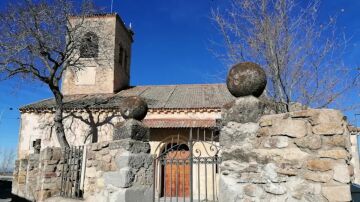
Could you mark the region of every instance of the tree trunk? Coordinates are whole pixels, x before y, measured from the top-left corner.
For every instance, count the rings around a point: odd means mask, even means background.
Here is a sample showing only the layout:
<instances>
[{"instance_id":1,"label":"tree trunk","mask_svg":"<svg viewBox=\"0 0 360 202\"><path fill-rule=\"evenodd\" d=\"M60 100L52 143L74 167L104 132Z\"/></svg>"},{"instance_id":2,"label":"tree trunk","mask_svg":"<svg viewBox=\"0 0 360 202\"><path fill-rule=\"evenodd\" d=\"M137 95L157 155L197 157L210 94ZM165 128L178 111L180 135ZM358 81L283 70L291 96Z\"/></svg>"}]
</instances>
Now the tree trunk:
<instances>
[{"instance_id":1,"label":"tree trunk","mask_svg":"<svg viewBox=\"0 0 360 202\"><path fill-rule=\"evenodd\" d=\"M94 143L98 142L98 130L96 125L94 126L90 126L92 129L91 128L92 132L92 143Z\"/></svg>"},{"instance_id":2,"label":"tree trunk","mask_svg":"<svg viewBox=\"0 0 360 202\"><path fill-rule=\"evenodd\" d=\"M67 140L65 135L65 131L63 123L63 97L61 93L59 88L55 86L50 86L50 88L55 97L56 105L56 110L54 118L54 122L55 130L57 137L58 140L61 147L62 148L69 148L70 146Z\"/></svg>"}]
</instances>

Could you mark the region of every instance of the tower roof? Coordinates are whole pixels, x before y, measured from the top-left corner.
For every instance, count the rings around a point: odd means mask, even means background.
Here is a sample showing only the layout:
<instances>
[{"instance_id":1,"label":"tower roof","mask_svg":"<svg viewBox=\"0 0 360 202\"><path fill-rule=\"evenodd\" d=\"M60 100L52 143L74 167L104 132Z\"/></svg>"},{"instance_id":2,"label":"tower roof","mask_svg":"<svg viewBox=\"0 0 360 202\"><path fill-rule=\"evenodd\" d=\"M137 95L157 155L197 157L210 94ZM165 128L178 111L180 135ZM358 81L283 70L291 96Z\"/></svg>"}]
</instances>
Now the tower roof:
<instances>
[{"instance_id":1,"label":"tower roof","mask_svg":"<svg viewBox=\"0 0 360 202\"><path fill-rule=\"evenodd\" d=\"M83 15L75 15L69 16L70 19L83 18L101 18L114 17L118 20L125 30L127 30L128 34L131 39L132 43L133 41L133 39L134 31L130 28L126 26L123 20L118 13L114 12L116 13L95 13Z\"/></svg>"}]
</instances>

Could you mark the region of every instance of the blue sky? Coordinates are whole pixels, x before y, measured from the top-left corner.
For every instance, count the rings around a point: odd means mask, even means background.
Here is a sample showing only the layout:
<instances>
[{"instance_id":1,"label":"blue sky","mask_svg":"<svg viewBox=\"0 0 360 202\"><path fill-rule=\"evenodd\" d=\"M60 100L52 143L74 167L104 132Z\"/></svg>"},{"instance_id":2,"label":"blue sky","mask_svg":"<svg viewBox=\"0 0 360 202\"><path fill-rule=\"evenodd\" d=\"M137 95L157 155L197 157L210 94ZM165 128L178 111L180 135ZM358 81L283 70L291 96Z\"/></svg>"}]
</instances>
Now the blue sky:
<instances>
[{"instance_id":1,"label":"blue sky","mask_svg":"<svg viewBox=\"0 0 360 202\"><path fill-rule=\"evenodd\" d=\"M114 11L121 15L126 24L131 23L135 33L135 40L133 47L131 66L131 85L164 84L205 83L214 83L223 82L225 78L226 67L218 60L212 54L209 50L211 46L208 41L220 39L210 19L210 9L218 7L222 0L114 0ZM18 139L19 116L18 107L45 98L52 96L45 86L37 85L30 85L13 80L11 81L0 82L0 117L0 147L16 148ZM320 9L320 20L327 18L334 13L339 14L338 24L339 28L345 31L346 35L352 37L349 51L345 59L349 65L360 66L360 11L360 0L324 0ZM96 4L106 11L110 11L110 0L95 0ZM353 102L359 102L359 95L354 94L349 100ZM0 0L0 10L3 10L8 0ZM353 112L346 112L350 119L354 118ZM10 106L14 110L9 110Z\"/></svg>"}]
</instances>

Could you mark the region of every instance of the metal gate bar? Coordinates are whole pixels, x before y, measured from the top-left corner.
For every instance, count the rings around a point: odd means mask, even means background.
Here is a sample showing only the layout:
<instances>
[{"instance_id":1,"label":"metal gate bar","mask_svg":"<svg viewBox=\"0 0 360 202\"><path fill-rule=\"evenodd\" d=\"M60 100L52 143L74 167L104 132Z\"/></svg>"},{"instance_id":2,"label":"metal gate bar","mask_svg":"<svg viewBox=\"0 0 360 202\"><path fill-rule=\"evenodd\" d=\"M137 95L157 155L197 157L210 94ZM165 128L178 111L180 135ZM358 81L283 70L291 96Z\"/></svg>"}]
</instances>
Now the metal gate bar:
<instances>
[{"instance_id":1,"label":"metal gate bar","mask_svg":"<svg viewBox=\"0 0 360 202\"><path fill-rule=\"evenodd\" d=\"M218 141L218 136L214 130L204 129L190 129L188 136L178 135L166 138L160 142L155 152L158 156L154 158L154 171L153 201L162 202L182 201L187 202L191 202L210 201L214 202L218 201L218 186L219 164L222 162L220 157L221 153Z\"/></svg>"},{"instance_id":2,"label":"metal gate bar","mask_svg":"<svg viewBox=\"0 0 360 202\"><path fill-rule=\"evenodd\" d=\"M73 198L82 198L83 194L82 187L80 186L82 177L82 170L84 146L73 146L69 148L65 148L63 153L64 159L62 172L61 183L61 188L60 195L64 197Z\"/></svg>"}]
</instances>

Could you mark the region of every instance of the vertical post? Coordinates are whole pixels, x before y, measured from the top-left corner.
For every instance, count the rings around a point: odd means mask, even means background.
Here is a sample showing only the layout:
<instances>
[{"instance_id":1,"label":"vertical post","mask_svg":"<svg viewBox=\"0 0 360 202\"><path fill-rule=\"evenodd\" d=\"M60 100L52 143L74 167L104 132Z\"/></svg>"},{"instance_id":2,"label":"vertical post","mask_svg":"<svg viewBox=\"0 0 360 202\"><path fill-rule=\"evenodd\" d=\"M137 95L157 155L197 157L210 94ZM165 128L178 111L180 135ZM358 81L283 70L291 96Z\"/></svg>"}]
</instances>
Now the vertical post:
<instances>
[{"instance_id":1,"label":"vertical post","mask_svg":"<svg viewBox=\"0 0 360 202\"><path fill-rule=\"evenodd\" d=\"M215 158L215 154L211 157L212 167L212 172L211 170L212 176L212 181L213 197L213 201L215 201L215 173L214 164L216 163ZM215 145L216 143L214 141L214 137L213 130L211 130L211 144Z\"/></svg>"},{"instance_id":2,"label":"vertical post","mask_svg":"<svg viewBox=\"0 0 360 202\"><path fill-rule=\"evenodd\" d=\"M65 179L64 175L65 173L64 171L65 167L66 151L66 147L63 152L63 158L62 156L63 160L63 163L62 161L63 165L62 165L61 180L60 195L62 196L64 195L63 191L64 193L64 186L63 188L64 182L64 177Z\"/></svg>"},{"instance_id":3,"label":"vertical post","mask_svg":"<svg viewBox=\"0 0 360 202\"><path fill-rule=\"evenodd\" d=\"M176 191L175 189L176 194L175 192L176 198L176 202L178 202L178 172L179 168L178 170L179 164L179 158L174 160L176 161L176 175L176 177L175 175L176 179L175 185ZM179 156L181 154L180 152ZM178 152L180 151L175 151Z\"/></svg>"},{"instance_id":4,"label":"vertical post","mask_svg":"<svg viewBox=\"0 0 360 202\"><path fill-rule=\"evenodd\" d=\"M166 202L167 197L167 193L166 178L167 180L166 176L167 172L166 173L167 164L167 160L166 155L163 157L160 158L164 158L164 175L163 173L164 181L164 202ZM166 149L165 149L166 152L168 150ZM165 147L167 148L167 146Z\"/></svg>"},{"instance_id":5,"label":"vertical post","mask_svg":"<svg viewBox=\"0 0 360 202\"><path fill-rule=\"evenodd\" d=\"M207 173L208 159L207 157L203 159L206 161L204 162L205 166L204 165L205 169L205 200L208 201L208 197L206 196L208 196L207 189L208 188L207 185L208 182L207 181L208 176Z\"/></svg>"},{"instance_id":6,"label":"vertical post","mask_svg":"<svg viewBox=\"0 0 360 202\"><path fill-rule=\"evenodd\" d=\"M153 160L153 200L151 201L155 202L156 185L156 178L157 180L156 171L156 162L157 164L156 159L155 157Z\"/></svg>"},{"instance_id":7,"label":"vertical post","mask_svg":"<svg viewBox=\"0 0 360 202\"><path fill-rule=\"evenodd\" d=\"M169 154L170 160L170 202L172 202L173 194L173 184L172 180L173 168L173 159Z\"/></svg>"},{"instance_id":8,"label":"vertical post","mask_svg":"<svg viewBox=\"0 0 360 202\"><path fill-rule=\"evenodd\" d=\"M201 178L200 174L201 162L201 156L200 154L197 158L198 171L197 172L198 180L197 178L198 188L198 201L200 201L200 199L201 191L200 193L201 187L201 183L200 183L201 181L200 176ZM196 141L198 142L200 139L200 132L198 128L197 133L197 137Z\"/></svg>"},{"instance_id":9,"label":"vertical post","mask_svg":"<svg viewBox=\"0 0 360 202\"><path fill-rule=\"evenodd\" d=\"M187 159L185 158L183 161L183 182L182 186L183 192L183 201L185 202L185 196L186 198L185 189L185 176L186 170L185 172L186 167L186 163Z\"/></svg>"},{"instance_id":10,"label":"vertical post","mask_svg":"<svg viewBox=\"0 0 360 202\"><path fill-rule=\"evenodd\" d=\"M73 186L73 172L74 156L74 148L72 147L70 147L71 151L70 152L70 175L69 180L70 184L69 182L70 189L69 192L70 190L70 195L69 195L72 199L73 190L72 192Z\"/></svg>"},{"instance_id":11,"label":"vertical post","mask_svg":"<svg viewBox=\"0 0 360 202\"><path fill-rule=\"evenodd\" d=\"M75 182L74 183L74 198L76 198L78 193L77 194L78 179L77 181L78 175L78 164L79 154L78 149L80 149L76 146L74 147L75 151L75 158L74 156L75 162L75 166L74 164L75 169L73 170L75 170L74 177Z\"/></svg>"},{"instance_id":12,"label":"vertical post","mask_svg":"<svg viewBox=\"0 0 360 202\"><path fill-rule=\"evenodd\" d=\"M85 180L86 166L87 159L86 161L87 155L87 149L86 145L83 145L82 148L82 157L81 170L81 174L80 189L82 192L81 191L82 196L80 197L83 197L84 184Z\"/></svg>"},{"instance_id":13,"label":"vertical post","mask_svg":"<svg viewBox=\"0 0 360 202\"><path fill-rule=\"evenodd\" d=\"M192 128L190 129L189 142L190 158L190 202L193 202L193 147L192 142L193 144L192 137Z\"/></svg>"}]
</instances>

